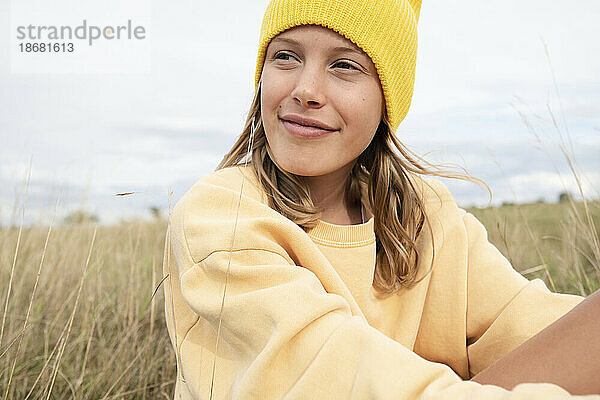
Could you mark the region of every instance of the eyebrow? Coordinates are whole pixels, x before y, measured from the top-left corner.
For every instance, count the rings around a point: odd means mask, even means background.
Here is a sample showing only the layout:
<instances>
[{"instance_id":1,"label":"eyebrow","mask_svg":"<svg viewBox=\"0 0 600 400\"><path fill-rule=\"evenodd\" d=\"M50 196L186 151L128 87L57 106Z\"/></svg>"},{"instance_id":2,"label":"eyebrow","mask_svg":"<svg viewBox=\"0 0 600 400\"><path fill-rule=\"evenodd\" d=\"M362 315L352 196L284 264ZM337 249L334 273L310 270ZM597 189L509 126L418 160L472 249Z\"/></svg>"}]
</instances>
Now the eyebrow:
<instances>
[{"instance_id":1,"label":"eyebrow","mask_svg":"<svg viewBox=\"0 0 600 400\"><path fill-rule=\"evenodd\" d=\"M356 54L360 56L365 57L365 54L361 51L357 49L345 46L337 46L331 49L334 53L343 52L350 52ZM291 44L300 46L300 43L292 39L287 38L283 37L277 37L272 39L272 42L279 41L289 43Z\"/></svg>"}]
</instances>

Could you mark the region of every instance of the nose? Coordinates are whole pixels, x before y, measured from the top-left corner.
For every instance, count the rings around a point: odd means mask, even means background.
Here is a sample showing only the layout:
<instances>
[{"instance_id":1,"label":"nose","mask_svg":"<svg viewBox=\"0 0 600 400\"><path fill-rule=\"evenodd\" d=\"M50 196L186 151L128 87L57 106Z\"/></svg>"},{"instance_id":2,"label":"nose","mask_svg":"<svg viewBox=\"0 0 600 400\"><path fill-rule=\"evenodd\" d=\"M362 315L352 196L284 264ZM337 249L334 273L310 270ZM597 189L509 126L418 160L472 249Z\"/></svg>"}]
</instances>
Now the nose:
<instances>
[{"instance_id":1,"label":"nose","mask_svg":"<svg viewBox=\"0 0 600 400\"><path fill-rule=\"evenodd\" d=\"M300 71L298 74L296 84L291 94L294 100L306 108L321 108L325 103L325 94L324 96L321 72L316 65L310 65L306 64Z\"/></svg>"}]
</instances>

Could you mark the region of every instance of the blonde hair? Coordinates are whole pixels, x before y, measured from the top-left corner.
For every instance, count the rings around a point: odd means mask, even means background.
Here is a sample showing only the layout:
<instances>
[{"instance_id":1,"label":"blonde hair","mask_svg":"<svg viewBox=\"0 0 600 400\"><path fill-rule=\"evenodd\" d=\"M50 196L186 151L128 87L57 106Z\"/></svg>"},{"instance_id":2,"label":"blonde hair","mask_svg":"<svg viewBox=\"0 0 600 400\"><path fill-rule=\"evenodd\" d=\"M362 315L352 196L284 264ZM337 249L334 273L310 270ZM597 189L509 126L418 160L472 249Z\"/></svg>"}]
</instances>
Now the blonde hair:
<instances>
[{"instance_id":1,"label":"blonde hair","mask_svg":"<svg viewBox=\"0 0 600 400\"><path fill-rule=\"evenodd\" d=\"M477 183L489 188L484 182L465 173L453 172L432 164L407 149L393 134L393 129L384 110L382 119L370 144L357 159L346 184L346 204L360 204L361 195L360 184L366 182L368 189L368 203L373 214L376 239L376 262L373 285L380 296L388 296L404 288L411 288L427 275L417 279L418 262L420 257L416 242L424 223L429 223L424 204L409 178L409 173L459 179ZM251 145L249 164L267 195L270 207L306 230L316 225L322 211L312 201L308 187L298 176L280 169L276 164L262 125L260 97L261 85L258 84L243 131L231 149L224 157L216 169L239 165L246 156ZM253 121L255 125L253 142L250 144ZM432 254L431 265L427 273L431 271L435 254ZM399 155L393 149L398 149Z\"/></svg>"}]
</instances>

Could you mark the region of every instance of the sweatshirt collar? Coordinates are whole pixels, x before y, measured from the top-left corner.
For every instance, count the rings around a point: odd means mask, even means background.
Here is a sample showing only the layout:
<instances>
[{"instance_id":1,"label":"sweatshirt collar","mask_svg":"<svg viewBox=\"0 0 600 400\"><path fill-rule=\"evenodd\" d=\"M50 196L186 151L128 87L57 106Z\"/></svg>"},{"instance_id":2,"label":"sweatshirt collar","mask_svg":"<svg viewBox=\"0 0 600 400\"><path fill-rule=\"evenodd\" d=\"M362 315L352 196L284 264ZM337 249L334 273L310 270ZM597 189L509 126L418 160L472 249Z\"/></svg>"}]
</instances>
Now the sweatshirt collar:
<instances>
[{"instance_id":1,"label":"sweatshirt collar","mask_svg":"<svg viewBox=\"0 0 600 400\"><path fill-rule=\"evenodd\" d=\"M334 247L358 247L368 245L375 242L374 224L374 217L369 213L366 217L370 219L364 223L353 225L339 225L326 222L322 220L318 220L316 226L306 233L317 243Z\"/></svg>"}]
</instances>

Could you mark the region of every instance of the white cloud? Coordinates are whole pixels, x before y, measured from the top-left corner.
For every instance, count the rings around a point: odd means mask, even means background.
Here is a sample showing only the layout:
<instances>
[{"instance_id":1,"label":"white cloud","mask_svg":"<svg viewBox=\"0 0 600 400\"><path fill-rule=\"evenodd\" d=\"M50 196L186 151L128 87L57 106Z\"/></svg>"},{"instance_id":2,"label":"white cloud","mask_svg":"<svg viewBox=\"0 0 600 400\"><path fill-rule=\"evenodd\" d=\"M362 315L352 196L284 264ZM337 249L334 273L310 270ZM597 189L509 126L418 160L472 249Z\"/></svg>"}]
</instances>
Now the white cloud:
<instances>
[{"instance_id":1,"label":"white cloud","mask_svg":"<svg viewBox=\"0 0 600 400\"><path fill-rule=\"evenodd\" d=\"M147 202L163 199L164 185L174 184L180 194L199 177L217 164L242 128L252 95L258 36L267 1L191 2L176 0L167 4L152 3L152 73L145 75L9 75L8 60L0 58L0 133L3 146L0 150L0 179L7 188L21 184L25 175L29 154L34 154L31 211L54 204L53 188L60 182L70 185L73 202L87 190L101 213L112 216L145 208ZM411 109L397 132L404 142L421 152L443 147L455 153L440 154L440 160L464 164L474 175L484 177L494 190L495 200L513 200L513 192L522 198L555 197L559 189L551 164L517 113L523 111L544 140L561 173L569 173L557 148L558 138L548 114L548 101L561 126L564 112L577 159L592 188L598 186L599 121L600 87L596 76L600 66L600 27L595 21L600 9L598 1L582 0L572 4L534 0L476 1L423 3L419 23L419 48L415 87ZM486 193L475 187L457 187L457 198L466 203L486 200ZM137 187L146 192L139 197L115 202L110 196L115 189ZM9 26L8 2L0 2L0 24ZM9 209L14 199L5 190L0 197L0 209ZM7 35L0 35L0 48L8 48ZM547 45L551 61L546 58L542 37ZM551 67L559 90L556 94Z\"/></svg>"},{"instance_id":2,"label":"white cloud","mask_svg":"<svg viewBox=\"0 0 600 400\"><path fill-rule=\"evenodd\" d=\"M548 171L536 171L512 176L507 180L516 193L556 193L564 191L568 191L574 194L579 194L579 188L575 177L571 175L559 174ZM600 173L596 171L588 171L584 179L581 183L581 187L584 195L589 198L596 198L598 195L598 187L600 187Z\"/></svg>"}]
</instances>

